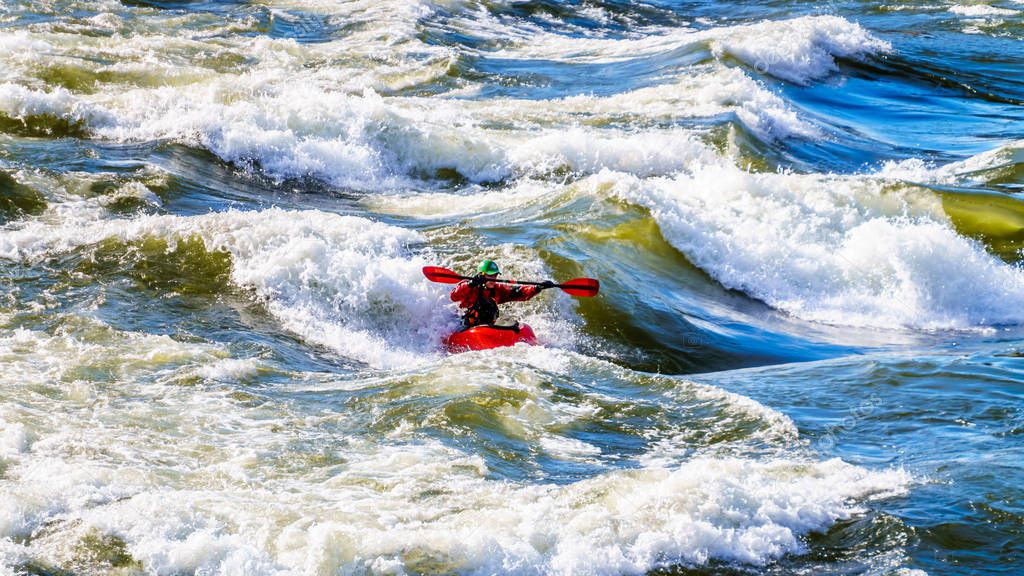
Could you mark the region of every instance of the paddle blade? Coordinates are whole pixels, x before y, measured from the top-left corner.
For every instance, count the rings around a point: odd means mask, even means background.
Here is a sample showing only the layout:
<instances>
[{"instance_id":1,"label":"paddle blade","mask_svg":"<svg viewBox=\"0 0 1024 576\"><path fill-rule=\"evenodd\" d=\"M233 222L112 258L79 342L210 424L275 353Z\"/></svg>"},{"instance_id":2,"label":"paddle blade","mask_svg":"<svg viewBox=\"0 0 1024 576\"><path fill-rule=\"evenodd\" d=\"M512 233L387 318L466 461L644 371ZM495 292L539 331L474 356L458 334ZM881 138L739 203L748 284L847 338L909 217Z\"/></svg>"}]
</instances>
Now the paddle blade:
<instances>
[{"instance_id":1,"label":"paddle blade","mask_svg":"<svg viewBox=\"0 0 1024 576\"><path fill-rule=\"evenodd\" d=\"M422 270L426 278L434 282L453 284L457 283L466 278L446 268L431 266L425 266Z\"/></svg>"},{"instance_id":2,"label":"paddle blade","mask_svg":"<svg viewBox=\"0 0 1024 576\"><path fill-rule=\"evenodd\" d=\"M582 297L592 297L597 295L599 290L600 285L598 279L586 278L577 278L556 286L571 295Z\"/></svg>"}]
</instances>

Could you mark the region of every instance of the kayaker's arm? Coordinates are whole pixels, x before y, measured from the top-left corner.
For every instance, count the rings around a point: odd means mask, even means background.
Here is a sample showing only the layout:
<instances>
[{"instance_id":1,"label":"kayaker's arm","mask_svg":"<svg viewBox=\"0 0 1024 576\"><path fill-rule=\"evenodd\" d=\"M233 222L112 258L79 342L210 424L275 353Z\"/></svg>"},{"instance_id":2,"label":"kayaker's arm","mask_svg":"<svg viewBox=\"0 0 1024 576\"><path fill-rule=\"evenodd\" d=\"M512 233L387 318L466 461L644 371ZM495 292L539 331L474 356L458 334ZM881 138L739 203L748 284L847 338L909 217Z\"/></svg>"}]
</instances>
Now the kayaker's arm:
<instances>
[{"instance_id":1,"label":"kayaker's arm","mask_svg":"<svg viewBox=\"0 0 1024 576\"><path fill-rule=\"evenodd\" d=\"M470 296L474 288L470 286L470 281L460 281L451 292L450 295L451 300L458 303L460 308L468 308L471 304L471 300Z\"/></svg>"},{"instance_id":2,"label":"kayaker's arm","mask_svg":"<svg viewBox=\"0 0 1024 576\"><path fill-rule=\"evenodd\" d=\"M497 304L501 304L509 302L529 300L538 294L543 290L543 286L521 285L512 285L506 284L494 283L489 286L493 286L494 294L494 299Z\"/></svg>"}]
</instances>

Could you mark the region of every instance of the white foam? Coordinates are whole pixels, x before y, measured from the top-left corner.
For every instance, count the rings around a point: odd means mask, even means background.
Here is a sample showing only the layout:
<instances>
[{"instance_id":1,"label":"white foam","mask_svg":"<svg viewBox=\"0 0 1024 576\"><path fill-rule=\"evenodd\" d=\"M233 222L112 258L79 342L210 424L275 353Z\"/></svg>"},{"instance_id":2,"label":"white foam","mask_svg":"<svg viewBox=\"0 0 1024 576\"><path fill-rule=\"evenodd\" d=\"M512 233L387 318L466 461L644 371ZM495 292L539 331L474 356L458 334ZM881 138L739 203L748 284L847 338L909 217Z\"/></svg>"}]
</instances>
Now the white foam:
<instances>
[{"instance_id":1,"label":"white foam","mask_svg":"<svg viewBox=\"0 0 1024 576\"><path fill-rule=\"evenodd\" d=\"M117 207L118 203L128 200L152 208L159 208L164 204L160 198L150 187L166 187L168 174L153 165L147 165L127 175L104 172L69 172L57 173L41 170L20 169L11 174L17 182L31 188L47 201L47 209L37 217L41 221L57 225L69 222L86 222L92 220L100 220L110 215L111 209ZM105 193L97 195L95 191L101 186Z\"/></svg>"},{"instance_id":2,"label":"white foam","mask_svg":"<svg viewBox=\"0 0 1024 576\"><path fill-rule=\"evenodd\" d=\"M1024 141L1019 140L1006 143L992 149L949 164L937 165L917 159L886 162L878 172L879 176L921 183L983 185L987 183L985 177L990 177L991 171L1003 168L1010 168L1018 164L1024 163Z\"/></svg>"},{"instance_id":3,"label":"white foam","mask_svg":"<svg viewBox=\"0 0 1024 576\"><path fill-rule=\"evenodd\" d=\"M362 201L375 212L423 218L449 218L488 215L493 215L503 212L522 209L542 202L546 199L558 194L546 182L529 179L519 179L510 187L492 190L471 190L466 193L436 192L420 192L409 194L375 195L368 197Z\"/></svg>"},{"instance_id":4,"label":"white foam","mask_svg":"<svg viewBox=\"0 0 1024 576\"><path fill-rule=\"evenodd\" d=\"M224 353L214 346L174 342L170 337L117 332L88 318L61 318L55 335L46 335L22 329L0 332L0 360L5 368L2 375L4 401L0 416L5 463L10 467L0 485L0 539L26 535L41 524L65 512L107 504L135 493L144 475L129 466L112 468L106 458L124 448L120 442L105 443L103 426L97 427L94 418L102 418L94 394L83 394L82 389L93 385L82 380L85 375L103 373L125 382L118 390L134 389L159 378L162 371L218 359ZM123 403L111 413L126 416L130 412Z\"/></svg>"},{"instance_id":5,"label":"white foam","mask_svg":"<svg viewBox=\"0 0 1024 576\"><path fill-rule=\"evenodd\" d=\"M16 30L0 35L0 53L6 57L2 60L6 63L15 62L23 62L32 58L34 53L47 53L54 49L53 45L41 39L36 35L23 30Z\"/></svg>"},{"instance_id":6,"label":"white foam","mask_svg":"<svg viewBox=\"0 0 1024 576\"><path fill-rule=\"evenodd\" d=\"M714 67L710 69L699 68L680 75L675 81L603 97L585 95L568 97L556 102L534 101L510 101L506 107L508 113L519 117L540 107L536 116L529 119L539 123L546 119L538 113L545 110L550 117L555 109L562 113L571 113L596 121L615 122L625 118L641 125L684 118L711 117L731 112L752 131L765 138L794 136L813 137L819 133L808 121L799 117L782 98L736 68Z\"/></svg>"},{"instance_id":7,"label":"white foam","mask_svg":"<svg viewBox=\"0 0 1024 576\"><path fill-rule=\"evenodd\" d=\"M677 147L687 146L685 129L650 129L639 132L612 127L625 116L635 125L731 113L761 138L820 137L820 132L773 93L738 70L720 64L682 68L658 85L603 97L581 96L552 100L391 97L379 95L413 79L426 66L443 76L455 54L415 41L417 23L434 9L425 5L403 7L389 3L378 8L361 3L346 7L304 2L295 6L328 14L332 18L383 21L333 42L301 46L292 41L235 35L214 42L195 32L172 37L148 29L114 43L86 36L41 32L31 35L48 49L0 59L17 69L16 83L0 85L0 110L19 117L48 113L82 124L94 136L119 140L173 140L207 148L225 161L257 166L274 178L317 177L339 187L376 191L421 187L416 181L449 169L476 183L545 175L547 170L567 168L583 175L605 168L645 175L667 174L681 169ZM645 30L630 38L568 39L530 28L520 31L526 58L542 48L571 61L580 61L573 51L581 50L598 61L651 56L705 43L720 56L728 53L752 65L770 61L769 73L799 82L817 78L833 70L832 56L856 57L886 48L856 24L829 16L786 21L715 29L706 32ZM89 73L113 72L129 78L122 83L102 83L90 94L28 89L34 69L58 56ZM365 66L343 67L319 65L340 58L366 58ZM392 63L373 62L382 45L396 57ZM196 65L198 53L213 62L244 60L252 63ZM795 38L791 52L778 52L792 43L759 40L778 37ZM24 33L0 32L0 42L21 39ZM118 64L91 68L89 63L108 60ZM480 57L504 57L500 51L484 53Z\"/></svg>"},{"instance_id":8,"label":"white foam","mask_svg":"<svg viewBox=\"0 0 1024 576\"><path fill-rule=\"evenodd\" d=\"M241 359L231 358L229 359L224 359L212 364L205 364L199 369L198 374L202 377L210 380L219 381L241 381L256 375L263 364L257 359L251 358Z\"/></svg>"},{"instance_id":9,"label":"white foam","mask_svg":"<svg viewBox=\"0 0 1024 576\"><path fill-rule=\"evenodd\" d=\"M91 366L120 375L141 372L146 373L155 366L202 361L212 361L224 356L224 352L213 346L182 344L167 336L139 334L120 334L93 320L75 317L59 317L61 327L57 336L44 336L28 330L20 329L0 333L0 359L5 365L4 375L14 381L41 385L69 384L66 394L68 398L81 400L79 392L73 386L79 383L74 371L76 367ZM76 331L86 332L89 337L87 343L72 335Z\"/></svg>"},{"instance_id":10,"label":"white foam","mask_svg":"<svg viewBox=\"0 0 1024 576\"><path fill-rule=\"evenodd\" d=\"M28 446L28 438L24 426L16 422L6 422L0 418L0 457L19 454L25 451Z\"/></svg>"},{"instance_id":11,"label":"white foam","mask_svg":"<svg viewBox=\"0 0 1024 576\"><path fill-rule=\"evenodd\" d=\"M766 21L755 24L722 27L701 31L682 29L648 29L637 37L617 38L579 38L544 32L522 34L521 44L485 54L503 58L540 59L568 62L607 63L674 54L685 54L697 51L702 43L708 43L717 59L729 54L761 72L801 84L824 77L836 71L835 57L862 57L891 50L891 45L877 38L858 24L837 16L803 16L781 21Z\"/></svg>"},{"instance_id":12,"label":"white foam","mask_svg":"<svg viewBox=\"0 0 1024 576\"><path fill-rule=\"evenodd\" d=\"M23 119L35 116L48 115L66 120L71 123L80 122L90 127L103 126L114 120L112 114L103 108L78 98L63 88L54 88L48 91L30 89L8 82L0 85L0 112L12 118Z\"/></svg>"},{"instance_id":13,"label":"white foam","mask_svg":"<svg viewBox=\"0 0 1024 576\"><path fill-rule=\"evenodd\" d=\"M671 467L672 463L691 458L695 454L708 457L727 455L752 443L760 443L766 452L781 455L792 454L794 445L800 444L799 432L795 423L789 417L754 400L716 387L692 382L682 378L677 378L678 386L670 395L682 402L692 401L728 407L716 412L715 421L699 427L687 426L658 435L647 452L638 460L648 467ZM745 433L735 442L720 441L706 447L701 447L703 435L710 429L726 429L734 426L745 428Z\"/></svg>"},{"instance_id":14,"label":"white foam","mask_svg":"<svg viewBox=\"0 0 1024 576\"><path fill-rule=\"evenodd\" d=\"M866 177L747 173L730 164L702 165L689 174L644 180L611 172L593 180L594 190L611 185L616 196L648 206L668 241L726 287L739 290L801 318L834 324L882 327L973 328L1024 321L1024 272L989 255L983 246L957 234L947 220L936 197L922 191L885 189L885 180Z\"/></svg>"},{"instance_id":15,"label":"white foam","mask_svg":"<svg viewBox=\"0 0 1024 576\"><path fill-rule=\"evenodd\" d=\"M241 562L251 573L365 571L415 571L437 563L459 573L638 574L678 563L702 564L712 560L760 565L788 553L801 553L805 548L799 537L810 531L820 531L863 510L851 501L902 493L908 479L901 473L872 473L835 461L816 464L782 461L755 463L732 459L699 459L675 469L611 473L563 487L551 485L519 486L485 480L473 460L435 450L409 449L383 450L373 461L348 469L312 495L301 499L276 497L259 491L233 495L234 509L215 493L176 492L170 500L141 495L90 514L87 521L124 534L134 557L158 572L202 569L225 574ZM218 526L212 510L234 510L230 518L244 533L234 533ZM440 495L415 497L425 486L436 485L439 476L446 478L446 489ZM361 488L370 477L387 492ZM256 505L258 497L274 499ZM302 520L291 520L299 510Z\"/></svg>"},{"instance_id":16,"label":"white foam","mask_svg":"<svg viewBox=\"0 0 1024 576\"><path fill-rule=\"evenodd\" d=\"M957 4L949 8L949 12L962 16L971 17L998 16L1015 16L1021 14L1020 11L1007 8L1003 8L986 4L975 4L961 5Z\"/></svg>"},{"instance_id":17,"label":"white foam","mask_svg":"<svg viewBox=\"0 0 1024 576\"><path fill-rule=\"evenodd\" d=\"M452 328L442 319L452 319L442 290L424 280L420 270L427 262L413 252L412 247L424 241L417 233L355 217L347 217L316 211L295 212L273 209L257 212L226 212L193 217L144 216L129 220L87 220L54 225L38 222L24 223L20 228L0 233L0 256L10 259L38 259L109 239L135 241L150 237L168 239L172 249L179 241L198 237L209 251L226 251L232 255L231 279L236 285L253 290L285 328L347 356L376 365L401 365L436 350L440 337Z\"/></svg>"},{"instance_id":18,"label":"white foam","mask_svg":"<svg viewBox=\"0 0 1024 576\"><path fill-rule=\"evenodd\" d=\"M30 555L26 547L9 539L4 538L0 538L0 573L4 576L20 576L15 567L23 565L29 561ZM3 514L2 509L4 505L0 502L0 518Z\"/></svg>"},{"instance_id":19,"label":"white foam","mask_svg":"<svg viewBox=\"0 0 1024 576\"><path fill-rule=\"evenodd\" d=\"M144 491L123 499L94 501L74 510L88 526L123 537L132 556L156 572L201 571L228 575L243 567L247 573L370 571L383 566L412 572L437 562L461 573L637 574L678 563L703 564L711 560L760 565L786 554L804 552L801 536L862 512L861 501L904 492L908 478L901 472L871 473L838 461L811 463L781 460L759 463L735 459L696 459L676 468L613 472L565 486L515 484L486 480L483 463L435 445L384 448L360 459L320 486L298 485L302 492L244 489ZM423 491L439 485L445 487L426 497Z\"/></svg>"},{"instance_id":20,"label":"white foam","mask_svg":"<svg viewBox=\"0 0 1024 576\"><path fill-rule=\"evenodd\" d=\"M540 446L549 454L560 459L585 462L592 461L593 457L601 455L601 449L598 447L580 440L560 436L546 435L541 437L540 442Z\"/></svg>"},{"instance_id":21,"label":"white foam","mask_svg":"<svg viewBox=\"0 0 1024 576\"><path fill-rule=\"evenodd\" d=\"M527 24L503 25L492 19L489 29L491 38L505 40L505 45L495 50L480 51L483 57L526 60L530 59L580 63L615 63L677 51L681 52L697 48L706 35L687 28L663 29L659 28L638 30L635 34L625 37L581 37L546 31ZM461 25L462 29L473 31L473 25L467 22ZM476 35L487 35L484 31L474 29Z\"/></svg>"},{"instance_id":22,"label":"white foam","mask_svg":"<svg viewBox=\"0 0 1024 576\"><path fill-rule=\"evenodd\" d=\"M680 169L679 147L688 146L693 131L667 130L633 134L594 129L492 130L478 126L518 106L516 101L497 101L484 107L453 102L431 102L420 99L386 100L371 91L358 96L338 95L303 87L301 94L283 86L279 94L254 102L241 102L228 105L179 102L134 126L131 119L114 128L98 130L99 134L117 138L166 138L193 139L225 160L242 163L254 161L266 172L277 177L317 176L339 186L373 191L411 186L409 177L432 177L441 169L453 170L474 182L500 181L513 176L543 174L563 167L579 173L591 173L606 167L646 174L660 174ZM723 87L716 94L695 85L691 87L718 101L728 101L739 91L746 91L738 116L760 134L809 134L813 132L779 102L750 86ZM549 111L560 107L558 100L542 104ZM718 106L716 111L730 110L731 106ZM693 116L684 109L679 116Z\"/></svg>"},{"instance_id":23,"label":"white foam","mask_svg":"<svg viewBox=\"0 0 1024 576\"><path fill-rule=\"evenodd\" d=\"M808 16L780 22L767 21L763 23L729 29L723 33L717 33L713 48L718 53L728 53L760 71L793 82L803 84L826 77L836 71L835 57L858 57L890 51L891 47L888 43L875 37L859 25L837 16Z\"/></svg>"},{"instance_id":24,"label":"white foam","mask_svg":"<svg viewBox=\"0 0 1024 576\"><path fill-rule=\"evenodd\" d=\"M0 558L9 566L29 560L63 566L84 560L77 543L88 533L115 536L142 569L158 573L271 574L441 570L473 574L638 574L677 563L702 564L712 560L760 565L786 554L803 552L802 536L860 513L871 499L904 493L910 478L900 471L872 472L837 461L767 460L704 457L629 470L612 470L569 484L495 479L483 459L418 433L431 422L409 423L383 437L361 438L353 433L395 400L385 381L381 397L360 396L378 404L338 411L306 406L294 395L255 407L234 401L228 390L178 385L199 367L223 365L225 354L219 347L176 342L168 337L118 332L84 319L69 319L58 336L19 330L0 337L0 354L11 369L0 374L4 422L22 425L35 440L12 456L0 487L0 540L35 533L24 545L0 544ZM638 385L653 377L575 354L540 348L522 348L489 358L471 354L449 357L431 373L390 375L410 393L445 398L474 391L433 385L509 387L524 399L519 408L500 414L511 433L518 422L526 440L562 459L591 462L602 456L596 448L556 432L596 413L586 402L555 398L547 382L552 373L569 385L580 373L596 378L626 378ZM112 367L113 380L95 382L96 398L38 392L39 388ZM700 388L693 391L729 414L763 417L739 399ZM679 397L658 398L657 410L679 410L693 400L682 386ZM326 464L316 457L325 451L339 454ZM597 395L581 385L583 395Z\"/></svg>"},{"instance_id":25,"label":"white foam","mask_svg":"<svg viewBox=\"0 0 1024 576\"><path fill-rule=\"evenodd\" d=\"M161 207L163 204L160 198L141 182L133 181L124 184L120 186L110 194L102 196L98 198L98 203L104 206L110 206L126 200L134 200L139 201L153 207Z\"/></svg>"}]
</instances>

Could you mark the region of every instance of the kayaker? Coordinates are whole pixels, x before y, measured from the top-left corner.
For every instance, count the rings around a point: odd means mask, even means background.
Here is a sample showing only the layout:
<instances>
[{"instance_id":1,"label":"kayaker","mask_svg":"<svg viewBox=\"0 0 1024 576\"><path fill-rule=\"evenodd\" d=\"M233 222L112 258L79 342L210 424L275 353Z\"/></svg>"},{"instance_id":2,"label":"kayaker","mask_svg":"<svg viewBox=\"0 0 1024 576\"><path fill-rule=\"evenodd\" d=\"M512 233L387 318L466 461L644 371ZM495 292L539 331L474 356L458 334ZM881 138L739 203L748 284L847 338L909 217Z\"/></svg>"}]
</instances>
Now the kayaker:
<instances>
[{"instance_id":1,"label":"kayaker","mask_svg":"<svg viewBox=\"0 0 1024 576\"><path fill-rule=\"evenodd\" d=\"M451 299L459 304L460 308L466 310L462 319L464 328L468 329L476 326L494 324L499 315L498 305L509 302L529 300L545 289L555 286L554 282L548 281L536 286L532 285L512 285L495 282L500 272L496 263L491 260L484 260L478 268L478 274L471 279L460 281L450 293Z\"/></svg>"}]
</instances>

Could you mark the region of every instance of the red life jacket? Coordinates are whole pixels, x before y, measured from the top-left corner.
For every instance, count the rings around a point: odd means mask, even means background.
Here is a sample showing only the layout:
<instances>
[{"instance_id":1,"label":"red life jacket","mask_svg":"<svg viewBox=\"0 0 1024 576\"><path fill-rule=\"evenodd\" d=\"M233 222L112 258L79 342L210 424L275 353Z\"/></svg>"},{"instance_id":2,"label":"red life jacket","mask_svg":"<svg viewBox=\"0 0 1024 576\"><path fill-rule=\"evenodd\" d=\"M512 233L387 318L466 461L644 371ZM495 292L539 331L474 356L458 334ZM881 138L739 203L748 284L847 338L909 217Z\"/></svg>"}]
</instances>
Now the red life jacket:
<instances>
[{"instance_id":1,"label":"red life jacket","mask_svg":"<svg viewBox=\"0 0 1024 576\"><path fill-rule=\"evenodd\" d=\"M459 304L459 307L467 310L463 317L463 324L467 328L479 325L494 324L499 315L498 305L507 302L528 300L535 296L541 291L540 287L513 285L491 282L487 282L481 286L471 286L469 281L462 281L455 286L450 295L451 299Z\"/></svg>"}]
</instances>

